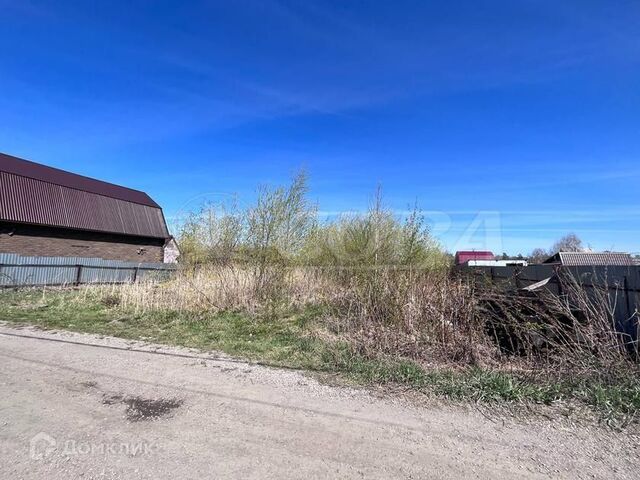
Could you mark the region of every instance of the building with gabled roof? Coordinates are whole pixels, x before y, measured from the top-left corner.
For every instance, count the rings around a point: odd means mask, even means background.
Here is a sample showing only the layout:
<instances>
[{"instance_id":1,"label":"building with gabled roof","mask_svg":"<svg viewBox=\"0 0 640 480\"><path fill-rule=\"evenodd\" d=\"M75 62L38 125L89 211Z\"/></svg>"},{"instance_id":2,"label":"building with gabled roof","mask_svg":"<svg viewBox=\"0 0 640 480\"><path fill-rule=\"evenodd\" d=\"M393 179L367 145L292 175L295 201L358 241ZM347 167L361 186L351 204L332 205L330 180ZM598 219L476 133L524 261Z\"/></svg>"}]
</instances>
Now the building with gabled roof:
<instances>
[{"instance_id":1,"label":"building with gabled roof","mask_svg":"<svg viewBox=\"0 0 640 480\"><path fill-rule=\"evenodd\" d=\"M545 264L554 264L566 266L633 266L635 263L633 258L629 253L615 252L559 252L554 255L543 262Z\"/></svg>"},{"instance_id":2,"label":"building with gabled roof","mask_svg":"<svg viewBox=\"0 0 640 480\"><path fill-rule=\"evenodd\" d=\"M23 255L40 256L90 257L118 260L146 262L162 262L165 258L165 246L176 247L170 235L161 207L144 192L90 178L4 154L0 154L0 253L17 253Z\"/></svg>"},{"instance_id":3,"label":"building with gabled roof","mask_svg":"<svg viewBox=\"0 0 640 480\"><path fill-rule=\"evenodd\" d=\"M463 265L468 264L469 261L495 261L495 255L490 251L482 251L471 250L467 251L457 251L455 255L454 261L456 265Z\"/></svg>"}]
</instances>

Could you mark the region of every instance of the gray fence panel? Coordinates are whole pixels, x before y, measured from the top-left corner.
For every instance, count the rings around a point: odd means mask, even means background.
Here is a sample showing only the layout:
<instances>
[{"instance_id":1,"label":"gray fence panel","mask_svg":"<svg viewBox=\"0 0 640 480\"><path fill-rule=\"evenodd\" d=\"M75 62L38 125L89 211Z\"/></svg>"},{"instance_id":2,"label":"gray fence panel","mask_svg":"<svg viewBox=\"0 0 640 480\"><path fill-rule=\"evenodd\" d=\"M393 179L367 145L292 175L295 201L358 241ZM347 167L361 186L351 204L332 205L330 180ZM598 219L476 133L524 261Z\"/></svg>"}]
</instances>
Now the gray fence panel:
<instances>
[{"instance_id":1,"label":"gray fence panel","mask_svg":"<svg viewBox=\"0 0 640 480\"><path fill-rule=\"evenodd\" d=\"M456 269L465 274L505 284L515 288L523 288L544 279L552 277L560 270L570 273L588 294L595 294L595 289L606 288L612 305L615 305L613 316L620 333L625 333L636 342L640 339L640 266L584 266L576 267L545 265L532 265L524 267L477 267L461 266ZM556 278L545 287L556 295L561 293L560 282Z\"/></svg>"},{"instance_id":2,"label":"gray fence panel","mask_svg":"<svg viewBox=\"0 0 640 480\"><path fill-rule=\"evenodd\" d=\"M115 269L105 268L102 266L83 266L80 275L80 279L79 283L87 284L98 283L123 283L132 282L134 279L133 274L135 269L131 268L121 269Z\"/></svg>"},{"instance_id":3,"label":"gray fence panel","mask_svg":"<svg viewBox=\"0 0 640 480\"><path fill-rule=\"evenodd\" d=\"M128 283L136 280L156 278L163 279L175 272L176 266L171 264L157 263L141 263L80 257L30 257L7 253L0 253L0 287L59 285L103 283Z\"/></svg>"}]
</instances>

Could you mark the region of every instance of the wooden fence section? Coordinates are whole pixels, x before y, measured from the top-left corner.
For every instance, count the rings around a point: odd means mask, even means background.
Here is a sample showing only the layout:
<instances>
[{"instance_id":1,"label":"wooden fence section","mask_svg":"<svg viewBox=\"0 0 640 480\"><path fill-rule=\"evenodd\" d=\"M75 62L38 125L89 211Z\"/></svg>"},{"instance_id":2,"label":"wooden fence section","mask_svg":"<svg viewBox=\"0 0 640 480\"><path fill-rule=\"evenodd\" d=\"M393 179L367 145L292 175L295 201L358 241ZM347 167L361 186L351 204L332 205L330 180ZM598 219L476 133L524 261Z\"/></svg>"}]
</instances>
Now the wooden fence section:
<instances>
[{"instance_id":1,"label":"wooden fence section","mask_svg":"<svg viewBox=\"0 0 640 480\"><path fill-rule=\"evenodd\" d=\"M141 263L80 257L28 257L15 254L0 253L0 287L40 286L49 285L70 285L112 283L129 283L151 278L163 279L171 275L177 267L173 264L153 263Z\"/></svg>"}]
</instances>

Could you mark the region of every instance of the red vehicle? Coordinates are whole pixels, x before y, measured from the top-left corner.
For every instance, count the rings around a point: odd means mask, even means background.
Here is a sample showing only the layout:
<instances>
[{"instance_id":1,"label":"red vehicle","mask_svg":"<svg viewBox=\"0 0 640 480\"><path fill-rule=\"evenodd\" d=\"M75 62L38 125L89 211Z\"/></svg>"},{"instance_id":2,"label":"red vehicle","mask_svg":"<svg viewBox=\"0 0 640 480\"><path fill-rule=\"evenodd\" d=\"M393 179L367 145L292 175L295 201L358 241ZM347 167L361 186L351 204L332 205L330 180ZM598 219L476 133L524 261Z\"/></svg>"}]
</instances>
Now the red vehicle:
<instances>
[{"instance_id":1,"label":"red vehicle","mask_svg":"<svg viewBox=\"0 0 640 480\"><path fill-rule=\"evenodd\" d=\"M495 255L490 251L458 251L455 255L455 265L462 265L466 264L469 260L484 260L495 261Z\"/></svg>"}]
</instances>

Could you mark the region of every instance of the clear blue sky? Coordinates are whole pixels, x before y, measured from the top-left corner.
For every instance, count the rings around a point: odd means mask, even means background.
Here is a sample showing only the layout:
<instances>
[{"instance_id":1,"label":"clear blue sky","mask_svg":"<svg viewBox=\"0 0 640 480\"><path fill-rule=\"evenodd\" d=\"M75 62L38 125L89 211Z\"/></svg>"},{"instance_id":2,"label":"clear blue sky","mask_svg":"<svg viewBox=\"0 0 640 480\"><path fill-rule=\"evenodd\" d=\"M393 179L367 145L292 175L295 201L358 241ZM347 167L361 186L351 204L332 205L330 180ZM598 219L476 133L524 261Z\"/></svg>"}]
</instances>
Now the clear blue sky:
<instances>
[{"instance_id":1,"label":"clear blue sky","mask_svg":"<svg viewBox=\"0 0 640 480\"><path fill-rule=\"evenodd\" d=\"M201 199L236 191L243 202L251 202L257 183L282 183L302 165L309 171L311 194L325 214L364 209L379 182L389 204L400 212L416 201L430 213L437 234L448 248L487 248L516 253L547 245L560 235L573 230L596 249L640 250L640 1L369 1L138 1L116 2L0 0L0 151L147 191L163 205L170 220Z\"/></svg>"}]
</instances>

